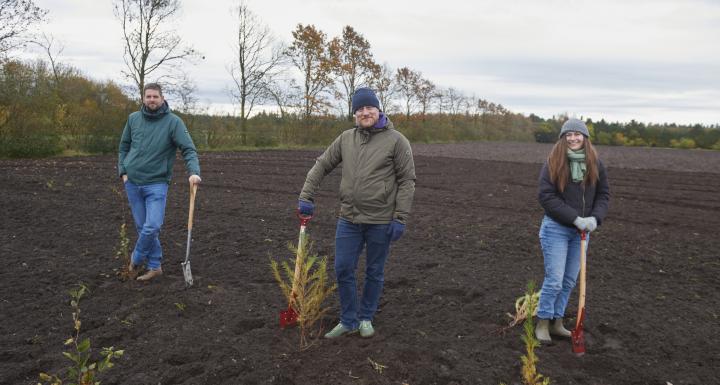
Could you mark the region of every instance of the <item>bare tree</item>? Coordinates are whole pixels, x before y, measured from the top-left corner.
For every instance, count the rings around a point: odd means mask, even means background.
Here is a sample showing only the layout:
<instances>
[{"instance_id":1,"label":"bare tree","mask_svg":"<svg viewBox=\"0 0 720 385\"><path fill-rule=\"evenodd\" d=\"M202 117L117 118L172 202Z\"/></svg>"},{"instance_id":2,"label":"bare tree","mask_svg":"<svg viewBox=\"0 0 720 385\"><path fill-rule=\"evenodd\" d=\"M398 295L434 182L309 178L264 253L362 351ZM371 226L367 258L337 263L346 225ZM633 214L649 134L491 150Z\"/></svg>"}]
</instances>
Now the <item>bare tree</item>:
<instances>
[{"instance_id":1,"label":"bare tree","mask_svg":"<svg viewBox=\"0 0 720 385\"><path fill-rule=\"evenodd\" d=\"M475 95L469 96L467 96L463 95L463 98L461 106L461 112L465 114L467 116L472 115L476 115L476 106L477 104Z\"/></svg>"},{"instance_id":2,"label":"bare tree","mask_svg":"<svg viewBox=\"0 0 720 385\"><path fill-rule=\"evenodd\" d=\"M178 76L178 68L180 63L193 59L200 54L191 47L182 47L182 40L178 34L170 28L180 9L180 0L114 0L114 11L122 26L124 43L124 58L127 70L122 72L136 85L141 99L147 76L162 68L162 76L155 76L158 81L165 77L171 77Z\"/></svg>"},{"instance_id":3,"label":"bare tree","mask_svg":"<svg viewBox=\"0 0 720 385\"><path fill-rule=\"evenodd\" d=\"M326 34L311 25L305 26L298 24L297 28L292 33L294 41L285 52L291 61L302 73L303 85L303 91L304 117L308 117L314 112L324 110L328 104L323 95L330 91L333 84L331 73L332 67L328 55Z\"/></svg>"},{"instance_id":4,"label":"bare tree","mask_svg":"<svg viewBox=\"0 0 720 385\"><path fill-rule=\"evenodd\" d=\"M372 79L375 78L380 71L380 66L374 61L369 42L360 34L355 31L351 26L345 26L342 33L342 37L335 37L330 41L329 52L334 74L338 77L342 87L339 93L347 104L347 115L349 120L353 120L352 101L352 95L357 88L363 86L369 86Z\"/></svg>"},{"instance_id":5,"label":"bare tree","mask_svg":"<svg viewBox=\"0 0 720 385\"><path fill-rule=\"evenodd\" d=\"M411 111L418 102L417 95L417 86L421 78L421 74L406 67L398 69L395 75L395 80L399 96L402 98L405 105L407 119L410 117Z\"/></svg>"},{"instance_id":6,"label":"bare tree","mask_svg":"<svg viewBox=\"0 0 720 385\"><path fill-rule=\"evenodd\" d=\"M421 111L423 118L424 118L432 102L436 95L436 87L434 83L427 79L419 78L416 84L415 89L418 101L421 107Z\"/></svg>"},{"instance_id":7,"label":"bare tree","mask_svg":"<svg viewBox=\"0 0 720 385\"><path fill-rule=\"evenodd\" d=\"M480 115L479 100L479 99L474 93L473 95L467 98L466 99L466 109L469 113L475 117L479 115Z\"/></svg>"},{"instance_id":8,"label":"bare tree","mask_svg":"<svg viewBox=\"0 0 720 385\"><path fill-rule=\"evenodd\" d=\"M436 91L435 95L436 103L439 115L440 114L442 114L448 111L449 109L447 97L447 89L445 88L438 88Z\"/></svg>"},{"instance_id":9,"label":"bare tree","mask_svg":"<svg viewBox=\"0 0 720 385\"><path fill-rule=\"evenodd\" d=\"M196 95L198 89L196 83L189 77L187 73L184 72L177 77L168 89L168 93L169 93L175 96L179 99L179 104L176 109L184 114L189 114L197 109L198 99Z\"/></svg>"},{"instance_id":10,"label":"bare tree","mask_svg":"<svg viewBox=\"0 0 720 385\"><path fill-rule=\"evenodd\" d=\"M274 101L278 107L281 118L285 118L289 108L290 109L297 109L301 107L297 102L301 99L302 92L300 88L296 83L294 79L282 79L278 77L273 77L267 82L266 90L268 97Z\"/></svg>"},{"instance_id":11,"label":"bare tree","mask_svg":"<svg viewBox=\"0 0 720 385\"><path fill-rule=\"evenodd\" d=\"M393 77L393 71L385 62L380 68L379 72L375 73L375 77L371 80L371 87L375 89L375 90L384 112L388 113L393 110L392 99L396 91L396 86Z\"/></svg>"},{"instance_id":12,"label":"bare tree","mask_svg":"<svg viewBox=\"0 0 720 385\"><path fill-rule=\"evenodd\" d=\"M467 97L460 91L452 87L445 90L445 96L448 109L448 112L453 115L461 113L463 108L466 104Z\"/></svg>"},{"instance_id":13,"label":"bare tree","mask_svg":"<svg viewBox=\"0 0 720 385\"><path fill-rule=\"evenodd\" d=\"M29 41L32 43L42 48L47 56L51 66L51 70L52 70L56 88L59 88L60 78L60 72L61 70L60 65L57 61L57 57L63 52L64 48L62 44L54 47L56 41L53 36L43 33L40 39Z\"/></svg>"},{"instance_id":14,"label":"bare tree","mask_svg":"<svg viewBox=\"0 0 720 385\"><path fill-rule=\"evenodd\" d=\"M237 20L237 33L235 45L235 56L229 70L234 82L235 89L230 93L239 104L240 108L240 125L242 144L246 144L246 121L255 105L262 102L267 95L268 81L282 62L284 46L277 43L269 28L248 8L245 1L241 0L234 10Z\"/></svg>"},{"instance_id":15,"label":"bare tree","mask_svg":"<svg viewBox=\"0 0 720 385\"><path fill-rule=\"evenodd\" d=\"M32 39L32 28L45 19L47 11L36 6L33 0L0 0L0 61L7 56L10 51L22 47Z\"/></svg>"}]
</instances>

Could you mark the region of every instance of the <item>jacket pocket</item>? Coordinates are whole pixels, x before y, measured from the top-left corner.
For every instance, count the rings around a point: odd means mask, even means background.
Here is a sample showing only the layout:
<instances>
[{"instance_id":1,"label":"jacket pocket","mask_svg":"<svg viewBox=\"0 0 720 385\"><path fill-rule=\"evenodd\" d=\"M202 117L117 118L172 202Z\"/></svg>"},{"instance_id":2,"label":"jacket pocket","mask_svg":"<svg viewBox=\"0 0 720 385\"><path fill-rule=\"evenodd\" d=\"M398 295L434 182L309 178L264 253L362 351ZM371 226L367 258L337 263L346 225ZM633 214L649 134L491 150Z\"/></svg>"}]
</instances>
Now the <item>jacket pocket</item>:
<instances>
[{"instance_id":1,"label":"jacket pocket","mask_svg":"<svg viewBox=\"0 0 720 385\"><path fill-rule=\"evenodd\" d=\"M361 202L361 206L375 210L381 209L387 205L387 196L386 185L384 181L379 180L365 185L359 192L359 199Z\"/></svg>"},{"instance_id":2,"label":"jacket pocket","mask_svg":"<svg viewBox=\"0 0 720 385\"><path fill-rule=\"evenodd\" d=\"M125 169L127 175L130 175L134 173L135 169L135 164L138 153L138 151L136 147L131 147L128 153L123 160L123 164L122 164Z\"/></svg>"}]
</instances>

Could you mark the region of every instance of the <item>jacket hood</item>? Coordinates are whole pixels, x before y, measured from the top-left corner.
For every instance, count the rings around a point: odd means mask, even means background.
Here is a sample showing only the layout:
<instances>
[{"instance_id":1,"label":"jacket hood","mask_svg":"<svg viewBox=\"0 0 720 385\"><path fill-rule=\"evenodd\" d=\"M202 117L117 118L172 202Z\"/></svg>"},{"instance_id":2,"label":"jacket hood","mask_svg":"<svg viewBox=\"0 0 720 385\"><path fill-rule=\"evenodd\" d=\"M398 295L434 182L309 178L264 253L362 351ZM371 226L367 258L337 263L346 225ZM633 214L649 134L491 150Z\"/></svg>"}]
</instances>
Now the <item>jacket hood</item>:
<instances>
[{"instance_id":1,"label":"jacket hood","mask_svg":"<svg viewBox=\"0 0 720 385\"><path fill-rule=\"evenodd\" d=\"M390 120L385 114L381 112L377 123L373 126L369 128L360 128L356 123L355 127L362 132L373 133L383 131L389 129L393 129L394 127L393 123Z\"/></svg>"},{"instance_id":2,"label":"jacket hood","mask_svg":"<svg viewBox=\"0 0 720 385\"><path fill-rule=\"evenodd\" d=\"M156 120L161 118L168 114L170 111L167 101L164 101L163 105L158 108L157 110L153 111L149 110L144 104L140 108L144 118L151 120Z\"/></svg>"}]
</instances>

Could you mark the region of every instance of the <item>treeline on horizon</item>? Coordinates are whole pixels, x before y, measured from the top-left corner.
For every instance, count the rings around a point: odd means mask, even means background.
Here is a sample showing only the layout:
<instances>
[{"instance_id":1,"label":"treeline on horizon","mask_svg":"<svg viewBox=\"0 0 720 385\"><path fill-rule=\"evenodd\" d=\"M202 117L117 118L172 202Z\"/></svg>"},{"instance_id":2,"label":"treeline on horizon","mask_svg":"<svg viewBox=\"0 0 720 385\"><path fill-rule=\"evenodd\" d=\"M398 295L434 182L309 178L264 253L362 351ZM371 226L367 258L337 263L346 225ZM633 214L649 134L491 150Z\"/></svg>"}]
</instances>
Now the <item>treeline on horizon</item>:
<instances>
[{"instance_id":1,"label":"treeline on horizon","mask_svg":"<svg viewBox=\"0 0 720 385\"><path fill-rule=\"evenodd\" d=\"M125 68L116 81L98 82L86 76L78 69L64 64L59 56L62 50L52 36L44 34L41 39L30 31L30 26L41 24L48 12L36 6L32 0L8 1L0 15L0 97L0 157L38 157L62 154L116 153L120 135L128 115L139 108L142 89L147 82L160 80L173 110L183 118L198 148L204 150L230 150L254 148L276 148L326 145L342 131L352 127L351 101L354 90L367 85L375 90L385 113L412 142L450 142L490 140L554 142L566 116L544 119L533 114L525 116L475 95L468 95L455 88L438 85L418 71L406 66L393 69L375 59L369 41L351 26L345 26L338 36L331 37L313 25L297 24L289 43L276 38L265 23L241 0L233 10L236 23L234 49L228 52L228 69L229 94L238 113L232 115L212 116L202 112L196 97L197 87L182 69L202 56L199 51L190 46L170 27L177 21L182 1L111 0L113 11L123 32ZM588 122L592 139L596 144L720 149L720 131L717 126L628 123ZM29 44L42 48L45 60L21 61L12 55ZM278 113L259 112L269 105Z\"/></svg>"},{"instance_id":2,"label":"treeline on horizon","mask_svg":"<svg viewBox=\"0 0 720 385\"><path fill-rule=\"evenodd\" d=\"M114 82L98 82L84 76L76 69L43 61L25 62L11 60L4 63L0 70L0 157L41 157L62 154L99 154L116 152L119 139L128 114L139 109L138 100L130 97ZM328 145L341 131L353 127L347 117L329 114L306 116L301 112L259 113L247 119L245 130L240 130L240 118L236 116L215 116L175 110L184 120L198 148L202 150L229 150L253 148L280 148ZM411 142L514 141L554 142L565 117L542 118L535 115L526 116L487 104L478 106L466 106L455 111L402 113L388 114L397 129L405 134ZM716 126L661 124L646 124L633 121L626 123L587 120L593 143L607 145L720 149L720 129Z\"/></svg>"}]
</instances>

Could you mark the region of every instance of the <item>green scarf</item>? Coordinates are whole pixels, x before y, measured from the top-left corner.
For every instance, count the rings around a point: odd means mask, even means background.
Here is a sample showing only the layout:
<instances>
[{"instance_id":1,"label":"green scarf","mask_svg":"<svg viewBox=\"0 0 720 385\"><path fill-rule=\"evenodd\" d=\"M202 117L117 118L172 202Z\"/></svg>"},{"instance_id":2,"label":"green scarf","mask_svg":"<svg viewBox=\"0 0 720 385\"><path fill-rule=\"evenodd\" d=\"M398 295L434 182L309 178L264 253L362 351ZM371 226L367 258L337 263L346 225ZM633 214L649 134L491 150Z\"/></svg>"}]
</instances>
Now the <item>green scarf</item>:
<instances>
[{"instance_id":1,"label":"green scarf","mask_svg":"<svg viewBox=\"0 0 720 385\"><path fill-rule=\"evenodd\" d=\"M583 181L585 176L586 171L586 167L585 158L586 160L585 148L575 151L568 149L567 154L569 162L571 174L573 182L579 182Z\"/></svg>"}]
</instances>

